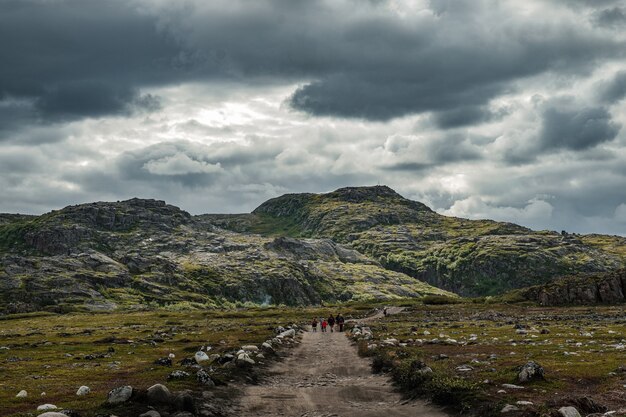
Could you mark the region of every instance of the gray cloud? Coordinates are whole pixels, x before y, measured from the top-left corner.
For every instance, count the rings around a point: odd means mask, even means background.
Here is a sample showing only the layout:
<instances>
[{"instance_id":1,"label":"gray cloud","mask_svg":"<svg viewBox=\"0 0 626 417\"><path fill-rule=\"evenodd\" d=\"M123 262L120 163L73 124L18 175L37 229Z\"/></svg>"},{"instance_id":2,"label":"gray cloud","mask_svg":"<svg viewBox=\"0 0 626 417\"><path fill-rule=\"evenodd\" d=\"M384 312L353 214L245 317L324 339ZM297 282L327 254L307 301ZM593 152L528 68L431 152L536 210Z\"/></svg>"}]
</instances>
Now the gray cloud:
<instances>
[{"instance_id":1,"label":"gray cloud","mask_svg":"<svg viewBox=\"0 0 626 417\"><path fill-rule=\"evenodd\" d=\"M626 71L618 71L615 75L611 81L604 82L599 85L599 99L609 104L615 103L623 99L626 95Z\"/></svg>"},{"instance_id":2,"label":"gray cloud","mask_svg":"<svg viewBox=\"0 0 626 417\"><path fill-rule=\"evenodd\" d=\"M614 8L606 9L602 10L595 13L593 19L596 24L603 27L614 28L614 29L623 28L626 24L626 9L619 7L612 7Z\"/></svg>"},{"instance_id":3,"label":"gray cloud","mask_svg":"<svg viewBox=\"0 0 626 417\"><path fill-rule=\"evenodd\" d=\"M541 146L545 149L558 148L576 150L583 150L614 139L617 135L621 127L618 123L613 122L610 113L604 107L588 107L577 109L564 109L548 106L542 114L542 124L540 134Z\"/></svg>"}]
</instances>

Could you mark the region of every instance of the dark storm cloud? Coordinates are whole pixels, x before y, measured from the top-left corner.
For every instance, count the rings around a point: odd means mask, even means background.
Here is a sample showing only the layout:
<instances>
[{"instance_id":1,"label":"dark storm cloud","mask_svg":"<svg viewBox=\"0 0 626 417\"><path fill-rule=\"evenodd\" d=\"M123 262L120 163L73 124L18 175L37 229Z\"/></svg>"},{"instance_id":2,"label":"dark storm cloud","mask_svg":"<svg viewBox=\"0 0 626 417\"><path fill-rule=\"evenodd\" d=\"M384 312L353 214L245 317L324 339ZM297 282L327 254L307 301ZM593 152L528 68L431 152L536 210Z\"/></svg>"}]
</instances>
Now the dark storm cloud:
<instances>
[{"instance_id":1,"label":"dark storm cloud","mask_svg":"<svg viewBox=\"0 0 626 417\"><path fill-rule=\"evenodd\" d=\"M542 125L540 133L541 146L545 149L560 149L581 150L593 147L601 143L613 140L617 135L621 127L618 123L613 122L610 113L604 107L590 107L575 109L564 109L559 106L552 107L548 106L542 114Z\"/></svg>"},{"instance_id":2,"label":"dark storm cloud","mask_svg":"<svg viewBox=\"0 0 626 417\"><path fill-rule=\"evenodd\" d=\"M127 114L135 108L154 109L154 99L138 94L138 87L156 85L184 77L185 72L175 65L181 51L174 41L158 31L153 18L142 14L128 2L120 1L69 0L51 1L25 0L0 2L0 73L0 99L30 99L33 105L29 118L30 122L100 116L111 114Z\"/></svg>"},{"instance_id":3,"label":"dark storm cloud","mask_svg":"<svg viewBox=\"0 0 626 417\"><path fill-rule=\"evenodd\" d=\"M616 73L612 80L603 83L599 85L599 95L601 100L607 103L612 104L617 102L623 99L626 95L626 71L621 71Z\"/></svg>"},{"instance_id":4,"label":"dark storm cloud","mask_svg":"<svg viewBox=\"0 0 626 417\"><path fill-rule=\"evenodd\" d=\"M447 129L477 124L488 121L494 116L490 110L483 107L459 107L459 108L435 114L434 118L435 124L440 128Z\"/></svg>"},{"instance_id":5,"label":"dark storm cloud","mask_svg":"<svg viewBox=\"0 0 626 417\"><path fill-rule=\"evenodd\" d=\"M280 0L251 2L229 1L172 3L166 2L131 1L59 0L55 1L27 0L0 3L0 62L7 63L0 67L0 97L32 98L40 118L56 120L129 114L144 102L141 89L198 80L258 80L264 82L316 80L302 85L289 100L294 108L316 115L386 120L414 113L441 111L441 125L481 122L476 109L511 88L514 81L553 70L576 74L593 68L597 60L623 55L623 44L563 21L546 24L508 18L506 25L499 23L499 13L508 16L511 11L491 2L460 1L456 2L432 1L433 12L402 18L388 7L388 2L288 2ZM468 16L478 18L488 12L492 21L478 26ZM356 6L360 13L350 13Z\"/></svg>"},{"instance_id":6,"label":"dark storm cloud","mask_svg":"<svg viewBox=\"0 0 626 417\"><path fill-rule=\"evenodd\" d=\"M594 14L594 22L598 25L604 27L613 28L617 29L618 28L626 26L626 9L619 7L613 7L615 8L606 9L598 12Z\"/></svg>"}]
</instances>

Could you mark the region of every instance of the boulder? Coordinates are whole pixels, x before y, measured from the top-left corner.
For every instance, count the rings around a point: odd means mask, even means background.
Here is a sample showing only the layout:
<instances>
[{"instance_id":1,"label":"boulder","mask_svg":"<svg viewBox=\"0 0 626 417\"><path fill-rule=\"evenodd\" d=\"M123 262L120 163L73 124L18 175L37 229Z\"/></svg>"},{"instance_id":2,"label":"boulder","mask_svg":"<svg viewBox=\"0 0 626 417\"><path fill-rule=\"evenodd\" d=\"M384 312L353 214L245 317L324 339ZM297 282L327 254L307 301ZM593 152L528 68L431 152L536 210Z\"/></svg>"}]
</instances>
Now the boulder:
<instances>
[{"instance_id":1,"label":"boulder","mask_svg":"<svg viewBox=\"0 0 626 417\"><path fill-rule=\"evenodd\" d=\"M29 395L28 394L26 390L20 390L16 396L16 398L25 398Z\"/></svg>"},{"instance_id":2,"label":"boulder","mask_svg":"<svg viewBox=\"0 0 626 417\"><path fill-rule=\"evenodd\" d=\"M177 379L183 379L189 377L190 375L188 372L180 370L175 370L168 375L168 380Z\"/></svg>"},{"instance_id":3,"label":"boulder","mask_svg":"<svg viewBox=\"0 0 626 417\"><path fill-rule=\"evenodd\" d=\"M507 404L501 409L501 413L507 413L517 411L519 411L519 409L517 406L509 404Z\"/></svg>"},{"instance_id":4,"label":"boulder","mask_svg":"<svg viewBox=\"0 0 626 417\"><path fill-rule=\"evenodd\" d=\"M37 411L43 411L54 410L58 409L58 407L52 404L44 404L37 407Z\"/></svg>"},{"instance_id":5,"label":"boulder","mask_svg":"<svg viewBox=\"0 0 626 417\"><path fill-rule=\"evenodd\" d=\"M537 363L533 361L529 361L524 365L520 369L520 371L517 378L519 382L523 383L538 380L544 380L544 368Z\"/></svg>"},{"instance_id":6,"label":"boulder","mask_svg":"<svg viewBox=\"0 0 626 417\"><path fill-rule=\"evenodd\" d=\"M581 417L580 413L578 411L575 407L569 406L565 406L567 407L561 407L558 411L559 414L563 417Z\"/></svg>"},{"instance_id":7,"label":"boulder","mask_svg":"<svg viewBox=\"0 0 626 417\"><path fill-rule=\"evenodd\" d=\"M131 398L133 391L132 386L121 386L111 390L108 394L107 399L107 403L112 404L119 404L127 401Z\"/></svg>"},{"instance_id":8,"label":"boulder","mask_svg":"<svg viewBox=\"0 0 626 417\"><path fill-rule=\"evenodd\" d=\"M209 373L202 369L197 372L196 377L198 382L209 387L213 387L216 385L210 377Z\"/></svg>"},{"instance_id":9,"label":"boulder","mask_svg":"<svg viewBox=\"0 0 626 417\"><path fill-rule=\"evenodd\" d=\"M58 412L49 411L38 415L38 417L68 417L67 415L62 413Z\"/></svg>"},{"instance_id":10,"label":"boulder","mask_svg":"<svg viewBox=\"0 0 626 417\"><path fill-rule=\"evenodd\" d=\"M254 360L250 358L248 354L244 352L245 353L240 353L237 357L236 361L238 365L243 366L251 365L256 364Z\"/></svg>"},{"instance_id":11,"label":"boulder","mask_svg":"<svg viewBox=\"0 0 626 417\"><path fill-rule=\"evenodd\" d=\"M84 385L80 387L79 388L76 393L77 396L83 396L89 394L91 391L89 387Z\"/></svg>"},{"instance_id":12,"label":"boulder","mask_svg":"<svg viewBox=\"0 0 626 417\"><path fill-rule=\"evenodd\" d=\"M180 411L184 411L194 413L196 412L195 400L192 395L188 392L180 392L175 398L173 402L176 409Z\"/></svg>"},{"instance_id":13,"label":"boulder","mask_svg":"<svg viewBox=\"0 0 626 417\"><path fill-rule=\"evenodd\" d=\"M296 333L297 332L293 329L289 329L280 333L277 337L280 338L284 338L291 337L291 338L295 337Z\"/></svg>"},{"instance_id":14,"label":"boulder","mask_svg":"<svg viewBox=\"0 0 626 417\"><path fill-rule=\"evenodd\" d=\"M163 357L165 358L160 358L154 361L155 366L156 365L167 366L172 366L172 362L171 358L167 357Z\"/></svg>"},{"instance_id":15,"label":"boulder","mask_svg":"<svg viewBox=\"0 0 626 417\"><path fill-rule=\"evenodd\" d=\"M194 358L196 362L196 363L201 364L210 360L210 359L206 353L201 351L199 351L195 353Z\"/></svg>"},{"instance_id":16,"label":"boulder","mask_svg":"<svg viewBox=\"0 0 626 417\"><path fill-rule=\"evenodd\" d=\"M164 404L171 402L172 397L171 393L167 387L161 384L155 384L147 389L147 398L151 403Z\"/></svg>"},{"instance_id":17,"label":"boulder","mask_svg":"<svg viewBox=\"0 0 626 417\"><path fill-rule=\"evenodd\" d=\"M138 416L141 417L161 417L160 413L158 411L154 410L150 410Z\"/></svg>"},{"instance_id":18,"label":"boulder","mask_svg":"<svg viewBox=\"0 0 626 417\"><path fill-rule=\"evenodd\" d=\"M259 348L257 346L253 345L244 345L243 347L242 345L242 350L250 352L255 352L259 351Z\"/></svg>"}]
</instances>

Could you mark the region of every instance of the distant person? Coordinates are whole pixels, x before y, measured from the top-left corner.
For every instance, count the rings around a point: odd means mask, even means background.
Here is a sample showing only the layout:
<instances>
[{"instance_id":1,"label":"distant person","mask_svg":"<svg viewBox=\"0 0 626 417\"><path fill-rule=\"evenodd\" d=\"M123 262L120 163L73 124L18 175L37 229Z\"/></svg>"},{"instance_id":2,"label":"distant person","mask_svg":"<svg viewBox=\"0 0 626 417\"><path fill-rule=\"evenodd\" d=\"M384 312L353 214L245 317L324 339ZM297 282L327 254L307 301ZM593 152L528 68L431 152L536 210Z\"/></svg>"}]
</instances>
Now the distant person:
<instances>
[{"instance_id":1,"label":"distant person","mask_svg":"<svg viewBox=\"0 0 626 417\"><path fill-rule=\"evenodd\" d=\"M329 328L330 326L330 330L331 332L335 331L333 329L335 323L335 319L331 314L327 320L328 324Z\"/></svg>"},{"instance_id":2,"label":"distant person","mask_svg":"<svg viewBox=\"0 0 626 417\"><path fill-rule=\"evenodd\" d=\"M326 332L326 331L328 324L326 320L324 319L321 324L322 332Z\"/></svg>"},{"instance_id":3,"label":"distant person","mask_svg":"<svg viewBox=\"0 0 626 417\"><path fill-rule=\"evenodd\" d=\"M317 328L318 322L317 318L313 318L312 322L311 323L312 330L313 332L317 332Z\"/></svg>"},{"instance_id":4,"label":"distant person","mask_svg":"<svg viewBox=\"0 0 626 417\"><path fill-rule=\"evenodd\" d=\"M343 332L343 329L345 321L344 317L343 317L340 312L336 317L335 320L339 328L339 332Z\"/></svg>"}]
</instances>

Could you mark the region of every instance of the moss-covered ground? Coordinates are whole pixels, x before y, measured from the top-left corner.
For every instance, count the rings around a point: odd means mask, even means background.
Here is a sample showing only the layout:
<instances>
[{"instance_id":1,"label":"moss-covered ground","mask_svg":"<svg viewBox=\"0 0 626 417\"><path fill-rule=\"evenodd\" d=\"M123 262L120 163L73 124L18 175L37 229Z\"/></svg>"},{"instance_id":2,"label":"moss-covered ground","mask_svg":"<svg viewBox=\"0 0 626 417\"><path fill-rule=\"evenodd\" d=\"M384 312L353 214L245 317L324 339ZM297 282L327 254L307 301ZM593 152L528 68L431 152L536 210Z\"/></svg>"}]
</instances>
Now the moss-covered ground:
<instances>
[{"instance_id":1,"label":"moss-covered ground","mask_svg":"<svg viewBox=\"0 0 626 417\"><path fill-rule=\"evenodd\" d=\"M532 306L476 304L467 302L459 304L428 305L407 303L407 309L402 313L381 319L371 324L374 340L358 342L361 354L372 356L378 369L387 370L409 395L428 398L461 411L483 416L498 415L505 404L515 404L519 401L531 401L533 405L519 406L523 415L549 415L550 411L564 405L576 405L584 416L592 411L581 409L576 400L586 396L611 410L621 410L616 415L626 415L626 318L623 307L579 307L541 308ZM517 379L519 368L530 361L535 361L545 368L545 379L521 384ZM411 365L415 361L422 361L434 371L428 378L420 376ZM381 342L391 338L399 340L397 346L386 346ZM502 384L515 384L525 387L521 389L505 388ZM469 370L461 370L464 365L470 366Z\"/></svg>"},{"instance_id":2,"label":"moss-covered ground","mask_svg":"<svg viewBox=\"0 0 626 417\"><path fill-rule=\"evenodd\" d=\"M192 371L190 378L168 381L167 377L173 370L186 369L178 362L184 358L192 358L195 352L204 346L211 346L210 354L237 351L242 345L251 344L259 345L274 335L274 328L292 323L307 323L310 317L336 310L270 307L220 311L214 310L175 312L161 310L140 312L55 315L43 314L3 317L0 323L0 413L3 417L17 417L37 415L36 407L49 402L61 408L78 411L82 417L94 416L100 412L111 388L126 385L144 389L156 383L166 384L171 390L202 389ZM231 379L230 371L218 367L210 374L214 380L228 384ZM172 366L154 365L155 360L175 354ZM82 384L90 387L91 393L85 396L77 396L76 391ZM355 306L342 310L350 315L369 306ZM16 394L23 389L29 393L27 398L16 398Z\"/></svg>"}]
</instances>

